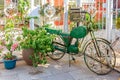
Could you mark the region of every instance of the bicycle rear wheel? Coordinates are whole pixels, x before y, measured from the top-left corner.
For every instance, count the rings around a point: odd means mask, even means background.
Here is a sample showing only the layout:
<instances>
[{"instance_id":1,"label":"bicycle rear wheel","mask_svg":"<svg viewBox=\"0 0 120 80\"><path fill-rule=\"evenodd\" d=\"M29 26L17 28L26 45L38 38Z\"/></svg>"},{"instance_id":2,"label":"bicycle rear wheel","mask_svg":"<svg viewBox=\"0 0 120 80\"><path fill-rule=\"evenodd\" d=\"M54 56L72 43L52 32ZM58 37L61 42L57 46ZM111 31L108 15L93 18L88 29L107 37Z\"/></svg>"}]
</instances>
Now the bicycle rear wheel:
<instances>
[{"instance_id":1,"label":"bicycle rear wheel","mask_svg":"<svg viewBox=\"0 0 120 80\"><path fill-rule=\"evenodd\" d=\"M54 60L58 60L62 58L64 56L66 48L65 47L64 45L63 47L64 43L60 36L58 36L53 40L53 44L54 50L51 52L47 53L47 54L50 58Z\"/></svg>"},{"instance_id":2,"label":"bicycle rear wheel","mask_svg":"<svg viewBox=\"0 0 120 80\"><path fill-rule=\"evenodd\" d=\"M114 67L115 65L116 59L114 50L112 48L109 43L108 43L103 40L96 40L98 45L98 47L100 51L100 55L97 55L97 52L94 45L93 41L91 40L87 45L85 48L84 59L87 66L91 71L97 74L102 75L109 73Z\"/></svg>"}]
</instances>

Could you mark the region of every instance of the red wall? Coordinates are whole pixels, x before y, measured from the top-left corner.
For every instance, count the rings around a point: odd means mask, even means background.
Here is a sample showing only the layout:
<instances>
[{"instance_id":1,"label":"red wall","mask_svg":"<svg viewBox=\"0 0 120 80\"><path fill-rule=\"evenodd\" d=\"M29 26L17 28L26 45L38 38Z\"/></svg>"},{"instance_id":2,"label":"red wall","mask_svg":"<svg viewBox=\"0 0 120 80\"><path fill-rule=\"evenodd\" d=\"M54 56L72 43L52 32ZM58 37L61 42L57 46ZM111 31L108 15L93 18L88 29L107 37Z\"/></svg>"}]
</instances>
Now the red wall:
<instances>
[{"instance_id":1,"label":"red wall","mask_svg":"<svg viewBox=\"0 0 120 80\"><path fill-rule=\"evenodd\" d=\"M64 4L64 0L54 0L54 6L63 6Z\"/></svg>"},{"instance_id":2,"label":"red wall","mask_svg":"<svg viewBox=\"0 0 120 80\"><path fill-rule=\"evenodd\" d=\"M106 0L96 0L95 5L95 6L98 11L96 14L95 21L101 20L102 18L102 13L106 11L106 10L107 9L103 8L103 4L106 3Z\"/></svg>"}]
</instances>

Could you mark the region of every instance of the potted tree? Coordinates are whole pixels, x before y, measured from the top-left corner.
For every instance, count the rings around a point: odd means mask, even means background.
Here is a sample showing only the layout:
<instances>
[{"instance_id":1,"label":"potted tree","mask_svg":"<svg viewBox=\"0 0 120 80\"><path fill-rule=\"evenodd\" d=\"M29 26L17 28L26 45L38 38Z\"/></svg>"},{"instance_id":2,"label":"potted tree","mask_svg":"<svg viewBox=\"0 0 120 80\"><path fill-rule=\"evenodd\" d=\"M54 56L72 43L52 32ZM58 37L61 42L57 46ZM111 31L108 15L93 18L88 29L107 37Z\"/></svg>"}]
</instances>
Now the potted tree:
<instances>
[{"instance_id":1,"label":"potted tree","mask_svg":"<svg viewBox=\"0 0 120 80\"><path fill-rule=\"evenodd\" d=\"M52 41L54 37L54 35L48 34L44 28L42 27L38 28L34 30L29 30L29 29L25 27L25 28L22 29L23 33L23 39L21 41L20 45L23 50L23 58L24 58L27 64L31 65L31 64L35 67L39 66L37 65L39 64L43 64L47 63L46 54L48 52L52 51ZM28 54L27 57L28 58L26 58L24 57L26 53L24 52L30 52L29 56ZM31 61L26 61L26 59L27 59L31 60L32 62L33 63L28 63Z\"/></svg>"}]
</instances>

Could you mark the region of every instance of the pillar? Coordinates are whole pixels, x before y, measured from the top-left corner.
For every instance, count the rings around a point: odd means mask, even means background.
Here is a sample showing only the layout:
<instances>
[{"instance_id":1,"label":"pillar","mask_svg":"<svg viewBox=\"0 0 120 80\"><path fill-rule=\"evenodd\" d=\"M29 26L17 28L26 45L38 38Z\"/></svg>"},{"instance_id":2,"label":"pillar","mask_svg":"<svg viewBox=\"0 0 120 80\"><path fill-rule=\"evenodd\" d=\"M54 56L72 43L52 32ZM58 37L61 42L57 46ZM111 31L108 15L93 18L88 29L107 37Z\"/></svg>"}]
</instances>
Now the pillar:
<instances>
[{"instance_id":1,"label":"pillar","mask_svg":"<svg viewBox=\"0 0 120 80\"><path fill-rule=\"evenodd\" d=\"M68 32L68 6L69 0L64 0L64 32Z\"/></svg>"},{"instance_id":2,"label":"pillar","mask_svg":"<svg viewBox=\"0 0 120 80\"><path fill-rule=\"evenodd\" d=\"M106 36L107 40L111 41L112 40L112 36L111 31L112 33L113 20L113 11L112 13L113 9L113 0L107 0L106 3L106 32L107 38Z\"/></svg>"},{"instance_id":3,"label":"pillar","mask_svg":"<svg viewBox=\"0 0 120 80\"><path fill-rule=\"evenodd\" d=\"M33 18L29 20L30 24L29 22L30 29L34 30L34 19ZM31 0L30 4L31 8L31 11L34 7L34 0Z\"/></svg>"}]
</instances>

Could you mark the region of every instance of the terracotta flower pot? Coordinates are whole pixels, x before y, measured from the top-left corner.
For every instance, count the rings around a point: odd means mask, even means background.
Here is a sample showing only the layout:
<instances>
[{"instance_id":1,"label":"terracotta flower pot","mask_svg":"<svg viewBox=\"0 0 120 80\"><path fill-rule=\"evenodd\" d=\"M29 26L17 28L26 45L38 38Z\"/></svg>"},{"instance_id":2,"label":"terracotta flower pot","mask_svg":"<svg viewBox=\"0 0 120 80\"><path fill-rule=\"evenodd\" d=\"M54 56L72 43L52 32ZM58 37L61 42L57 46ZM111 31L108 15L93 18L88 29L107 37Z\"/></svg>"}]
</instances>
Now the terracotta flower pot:
<instances>
[{"instance_id":1,"label":"terracotta flower pot","mask_svg":"<svg viewBox=\"0 0 120 80\"><path fill-rule=\"evenodd\" d=\"M34 52L35 51L31 48L27 49L24 49L22 52L23 59L25 60L26 64L30 65L31 67L32 65L32 60L30 60L29 56L33 54Z\"/></svg>"}]
</instances>

